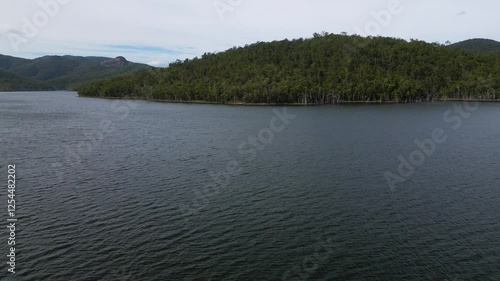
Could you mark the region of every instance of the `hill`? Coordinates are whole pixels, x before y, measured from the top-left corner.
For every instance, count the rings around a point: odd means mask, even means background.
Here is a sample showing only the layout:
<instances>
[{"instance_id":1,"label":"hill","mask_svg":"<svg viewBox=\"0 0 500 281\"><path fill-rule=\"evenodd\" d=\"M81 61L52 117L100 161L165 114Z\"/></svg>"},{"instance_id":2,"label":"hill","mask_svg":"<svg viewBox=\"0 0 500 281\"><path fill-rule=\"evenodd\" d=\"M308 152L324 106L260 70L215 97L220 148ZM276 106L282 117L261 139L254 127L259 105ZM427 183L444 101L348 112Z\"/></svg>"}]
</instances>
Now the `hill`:
<instances>
[{"instance_id":1,"label":"hill","mask_svg":"<svg viewBox=\"0 0 500 281\"><path fill-rule=\"evenodd\" d=\"M124 57L119 57L115 59L102 57L55 56L47 56L31 60L8 56L0 55L0 69L5 77L9 76L7 72L15 79L16 83L5 78L0 81L0 90L4 91L15 90L32 90L35 88L40 90L49 89L65 90L74 89L85 82L130 74L151 69L147 65L128 62ZM17 85L15 88L12 84Z\"/></svg>"},{"instance_id":2,"label":"hill","mask_svg":"<svg viewBox=\"0 0 500 281\"><path fill-rule=\"evenodd\" d=\"M37 81L26 78L19 75L15 73L6 71L0 68L0 91L31 91L50 90L54 89L42 82Z\"/></svg>"},{"instance_id":3,"label":"hill","mask_svg":"<svg viewBox=\"0 0 500 281\"><path fill-rule=\"evenodd\" d=\"M485 52L489 52L500 51L500 42L488 39L469 39L471 40L467 40L453 44L449 45L449 47L454 48L463 48L461 49L472 51L484 53Z\"/></svg>"},{"instance_id":4,"label":"hill","mask_svg":"<svg viewBox=\"0 0 500 281\"><path fill-rule=\"evenodd\" d=\"M470 98L492 99L500 88L500 56L493 54L480 54L415 40L408 42L402 39L324 34L315 34L314 38L276 41L267 43L261 42L215 54L206 53L202 57L173 63L167 68L89 84L79 90L80 96L135 98L177 101L202 101L222 103L283 103L324 104L342 102L392 101L404 102L453 98L459 99Z\"/></svg>"}]
</instances>

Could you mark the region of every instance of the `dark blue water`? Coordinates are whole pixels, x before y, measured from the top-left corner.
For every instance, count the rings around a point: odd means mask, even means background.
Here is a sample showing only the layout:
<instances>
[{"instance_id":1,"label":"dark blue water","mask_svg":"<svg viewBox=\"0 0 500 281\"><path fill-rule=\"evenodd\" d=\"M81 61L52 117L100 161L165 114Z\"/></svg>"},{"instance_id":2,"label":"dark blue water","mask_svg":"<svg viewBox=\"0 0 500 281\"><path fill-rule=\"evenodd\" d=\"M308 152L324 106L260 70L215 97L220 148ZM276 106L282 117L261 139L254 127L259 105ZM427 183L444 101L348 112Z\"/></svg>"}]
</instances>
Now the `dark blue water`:
<instances>
[{"instance_id":1,"label":"dark blue water","mask_svg":"<svg viewBox=\"0 0 500 281\"><path fill-rule=\"evenodd\" d=\"M500 280L500 104L435 103L399 105L356 105L313 107L259 107L149 103L77 98L73 92L49 92L45 93L0 93L0 179L7 181L7 164L15 164L17 172L17 257L16 276L7 272L6 257L2 274L6 280L482 280ZM7 220L7 194L4 189L1 207L2 219ZM3 257L8 254L6 229L0 250Z\"/></svg>"}]
</instances>

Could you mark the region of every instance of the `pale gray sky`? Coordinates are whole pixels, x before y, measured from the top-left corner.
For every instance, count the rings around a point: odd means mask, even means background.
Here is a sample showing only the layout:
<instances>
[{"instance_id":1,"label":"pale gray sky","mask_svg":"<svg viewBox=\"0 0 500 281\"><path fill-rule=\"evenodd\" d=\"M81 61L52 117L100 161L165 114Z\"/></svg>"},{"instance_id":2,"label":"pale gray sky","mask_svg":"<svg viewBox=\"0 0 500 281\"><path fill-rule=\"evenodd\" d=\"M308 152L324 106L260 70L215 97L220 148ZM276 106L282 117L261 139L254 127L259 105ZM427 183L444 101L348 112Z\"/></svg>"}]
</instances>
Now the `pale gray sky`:
<instances>
[{"instance_id":1,"label":"pale gray sky","mask_svg":"<svg viewBox=\"0 0 500 281\"><path fill-rule=\"evenodd\" d=\"M329 0L149 0L0 0L0 54L31 58L47 55L71 55L115 57L121 55L132 61L147 63L154 65L166 65L171 61L199 56L206 52L222 51L235 46L241 46L259 41L268 41L306 37L311 37L314 32L347 33L352 34L389 36L407 39L414 38L432 42L459 41L472 38L488 38L500 41L500 16L500 1L494 0Z\"/></svg>"}]
</instances>

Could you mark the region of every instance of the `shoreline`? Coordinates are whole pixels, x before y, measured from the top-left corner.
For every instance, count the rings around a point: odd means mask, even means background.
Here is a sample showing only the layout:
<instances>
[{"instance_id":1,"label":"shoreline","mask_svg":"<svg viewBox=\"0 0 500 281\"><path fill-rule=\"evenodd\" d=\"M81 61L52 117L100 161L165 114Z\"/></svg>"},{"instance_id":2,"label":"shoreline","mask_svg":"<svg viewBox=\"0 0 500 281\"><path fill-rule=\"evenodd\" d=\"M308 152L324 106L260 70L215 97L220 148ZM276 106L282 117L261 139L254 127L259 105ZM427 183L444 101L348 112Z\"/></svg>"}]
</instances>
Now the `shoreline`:
<instances>
[{"instance_id":1,"label":"shoreline","mask_svg":"<svg viewBox=\"0 0 500 281\"><path fill-rule=\"evenodd\" d=\"M499 103L500 99L464 99L448 98L429 101L397 102L399 101L337 101L336 103L320 104L308 103L310 104L298 103L257 103L235 102L216 102L197 100L188 101L180 100L166 100L150 99L130 97L96 97L82 96L78 95L79 98L110 99L108 100L136 100L160 103L183 104L203 104L220 105L243 106L301 106L305 107L310 106L325 106L338 105L361 104L413 104L424 103L447 102L482 102Z\"/></svg>"}]
</instances>

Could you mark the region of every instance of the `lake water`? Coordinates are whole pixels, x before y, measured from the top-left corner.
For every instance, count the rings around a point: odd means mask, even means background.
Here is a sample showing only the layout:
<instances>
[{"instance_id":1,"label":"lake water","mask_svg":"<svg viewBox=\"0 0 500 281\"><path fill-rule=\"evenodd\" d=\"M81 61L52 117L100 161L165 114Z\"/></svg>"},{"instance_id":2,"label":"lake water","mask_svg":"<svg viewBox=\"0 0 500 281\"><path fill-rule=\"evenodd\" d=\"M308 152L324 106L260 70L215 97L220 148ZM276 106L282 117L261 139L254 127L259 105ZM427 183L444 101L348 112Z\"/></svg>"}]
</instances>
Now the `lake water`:
<instances>
[{"instance_id":1,"label":"lake water","mask_svg":"<svg viewBox=\"0 0 500 281\"><path fill-rule=\"evenodd\" d=\"M38 93L0 93L0 175L3 182L7 182L7 165L15 163L17 175L17 275L7 273L7 240L2 238L1 254L4 258L3 280L365 280L500 280L500 104L431 103L390 105L354 105L311 107L265 107L153 103L142 101L125 101L79 98L72 92L42 92ZM2 192L2 218L7 219L6 192Z\"/></svg>"}]
</instances>

